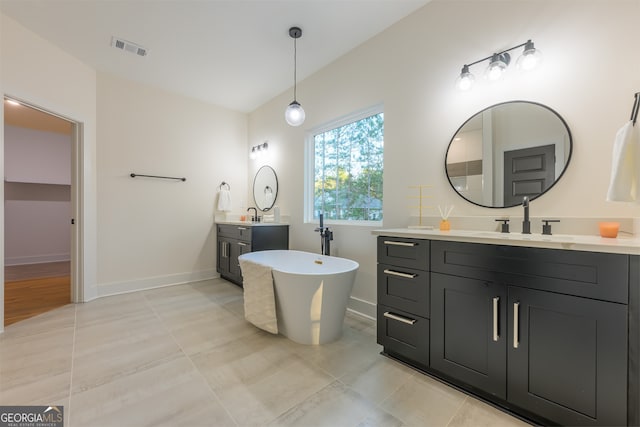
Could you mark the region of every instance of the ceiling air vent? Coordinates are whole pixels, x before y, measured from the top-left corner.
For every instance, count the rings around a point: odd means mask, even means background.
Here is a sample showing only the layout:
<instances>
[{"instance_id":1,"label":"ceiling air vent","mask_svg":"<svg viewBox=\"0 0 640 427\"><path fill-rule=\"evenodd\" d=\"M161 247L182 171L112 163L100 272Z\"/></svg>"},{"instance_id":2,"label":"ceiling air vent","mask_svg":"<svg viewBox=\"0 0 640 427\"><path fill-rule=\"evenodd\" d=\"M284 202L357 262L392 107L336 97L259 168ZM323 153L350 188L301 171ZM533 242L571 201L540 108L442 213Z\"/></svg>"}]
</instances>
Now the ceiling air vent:
<instances>
[{"instance_id":1,"label":"ceiling air vent","mask_svg":"<svg viewBox=\"0 0 640 427\"><path fill-rule=\"evenodd\" d=\"M112 36L111 46L118 49L141 56L146 56L148 53L148 49L141 46L137 44L121 39Z\"/></svg>"}]
</instances>

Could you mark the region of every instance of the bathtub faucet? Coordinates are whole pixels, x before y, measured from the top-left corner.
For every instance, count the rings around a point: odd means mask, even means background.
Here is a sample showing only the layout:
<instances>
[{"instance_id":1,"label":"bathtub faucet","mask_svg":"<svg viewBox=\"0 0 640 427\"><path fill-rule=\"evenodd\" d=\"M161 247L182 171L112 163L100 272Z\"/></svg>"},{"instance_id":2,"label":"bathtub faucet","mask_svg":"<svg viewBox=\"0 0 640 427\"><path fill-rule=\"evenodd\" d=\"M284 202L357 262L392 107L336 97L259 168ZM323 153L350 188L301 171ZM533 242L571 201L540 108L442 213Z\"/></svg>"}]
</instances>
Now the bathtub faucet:
<instances>
[{"instance_id":1,"label":"bathtub faucet","mask_svg":"<svg viewBox=\"0 0 640 427\"><path fill-rule=\"evenodd\" d=\"M324 227L323 222L323 214L319 214L319 223L320 221L319 227L314 230L320 233L321 241L321 254L329 256L330 254L330 241L333 240L333 233L328 227Z\"/></svg>"}]
</instances>

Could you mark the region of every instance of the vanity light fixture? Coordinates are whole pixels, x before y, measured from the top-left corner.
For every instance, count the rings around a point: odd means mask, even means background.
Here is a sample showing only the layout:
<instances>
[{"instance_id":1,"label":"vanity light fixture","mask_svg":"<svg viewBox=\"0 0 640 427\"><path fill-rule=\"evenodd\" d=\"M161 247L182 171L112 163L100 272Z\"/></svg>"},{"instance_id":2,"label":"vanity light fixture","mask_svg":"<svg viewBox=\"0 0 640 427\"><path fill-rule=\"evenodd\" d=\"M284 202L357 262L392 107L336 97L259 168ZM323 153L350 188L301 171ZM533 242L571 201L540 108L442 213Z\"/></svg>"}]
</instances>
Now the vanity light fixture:
<instances>
[{"instance_id":1,"label":"vanity light fixture","mask_svg":"<svg viewBox=\"0 0 640 427\"><path fill-rule=\"evenodd\" d=\"M536 67L541 60L541 54L540 50L536 49L531 39L526 42L473 62L464 65L460 74L456 80L456 86L463 91L469 90L473 86L475 79L474 75L470 71L470 67L479 63L490 60L489 65L484 75L488 80L495 81L499 80L505 73L511 61L510 51L524 47L524 51L516 62L517 68L524 71L530 70Z\"/></svg>"},{"instance_id":2,"label":"vanity light fixture","mask_svg":"<svg viewBox=\"0 0 640 427\"><path fill-rule=\"evenodd\" d=\"M249 155L250 159L254 159L265 156L267 154L268 150L268 142L265 141L265 142L252 147Z\"/></svg>"},{"instance_id":3,"label":"vanity light fixture","mask_svg":"<svg viewBox=\"0 0 640 427\"><path fill-rule=\"evenodd\" d=\"M305 121L305 113L301 105L296 101L296 93L297 85L296 87L297 73L297 45L296 43L297 39L301 37L303 31L298 27L291 27L289 30L289 35L294 41L294 100L290 103L285 112L285 119L290 126L299 126Z\"/></svg>"}]
</instances>

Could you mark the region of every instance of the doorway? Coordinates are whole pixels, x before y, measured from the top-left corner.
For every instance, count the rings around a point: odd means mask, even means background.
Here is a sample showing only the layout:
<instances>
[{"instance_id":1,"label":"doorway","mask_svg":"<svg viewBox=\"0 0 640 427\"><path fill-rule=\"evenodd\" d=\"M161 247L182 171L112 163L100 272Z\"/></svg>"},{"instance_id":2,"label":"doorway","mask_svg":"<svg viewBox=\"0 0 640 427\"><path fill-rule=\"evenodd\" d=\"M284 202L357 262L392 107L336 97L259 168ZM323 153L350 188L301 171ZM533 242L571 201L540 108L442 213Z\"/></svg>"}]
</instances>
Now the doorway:
<instances>
[{"instance_id":1,"label":"doorway","mask_svg":"<svg viewBox=\"0 0 640 427\"><path fill-rule=\"evenodd\" d=\"M77 287L75 274L76 232L72 224L77 210L77 176L75 172L79 124L24 102L5 97L4 104L4 157L5 161L4 204L5 229L4 238L5 251L4 268L5 277L4 290L4 324L8 325L56 308L74 301Z\"/></svg>"}]
</instances>

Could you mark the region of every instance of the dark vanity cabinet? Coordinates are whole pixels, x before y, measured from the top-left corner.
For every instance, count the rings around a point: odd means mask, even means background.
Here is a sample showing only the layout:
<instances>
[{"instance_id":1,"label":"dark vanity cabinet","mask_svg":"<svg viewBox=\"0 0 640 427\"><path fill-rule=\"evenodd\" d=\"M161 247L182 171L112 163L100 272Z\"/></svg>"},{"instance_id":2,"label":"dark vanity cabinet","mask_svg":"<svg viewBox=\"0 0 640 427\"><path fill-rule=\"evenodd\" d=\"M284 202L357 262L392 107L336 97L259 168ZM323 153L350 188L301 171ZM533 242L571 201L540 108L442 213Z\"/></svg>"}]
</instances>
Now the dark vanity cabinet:
<instances>
[{"instance_id":1,"label":"dark vanity cabinet","mask_svg":"<svg viewBox=\"0 0 640 427\"><path fill-rule=\"evenodd\" d=\"M430 308L422 308L428 312L429 332L421 335L428 343L412 343L416 347L426 345L429 349L427 364L415 364L412 353L404 354L393 340L389 346L378 325L378 338L386 353L516 413L543 424L592 426L635 425L638 419L637 326L628 321L637 310L638 274L638 256L485 244L422 240L422 245L428 245L429 261L424 264L429 273ZM390 237L379 237L379 264L383 259L380 243ZM379 307L378 324L389 322L381 316ZM380 269L377 287L380 293ZM379 294L379 302L386 297Z\"/></svg>"},{"instance_id":2,"label":"dark vanity cabinet","mask_svg":"<svg viewBox=\"0 0 640 427\"><path fill-rule=\"evenodd\" d=\"M239 264L238 257L245 253L264 250L287 249L289 240L288 225L277 224L261 225L255 225L216 224L217 238L217 272L224 278L232 282L242 286L242 277Z\"/></svg>"}]
</instances>

